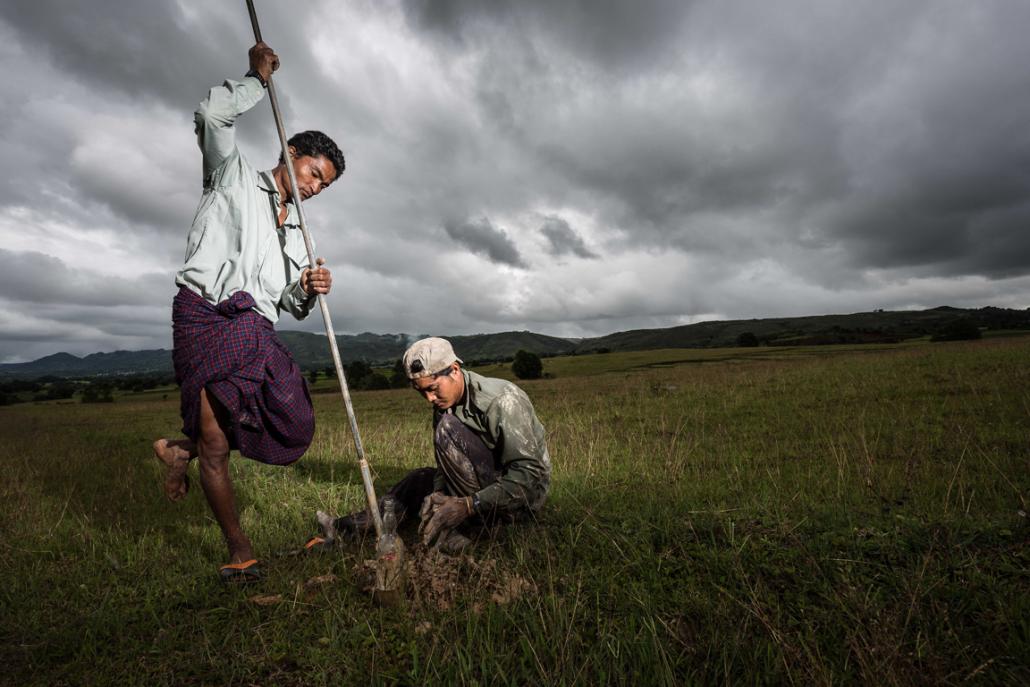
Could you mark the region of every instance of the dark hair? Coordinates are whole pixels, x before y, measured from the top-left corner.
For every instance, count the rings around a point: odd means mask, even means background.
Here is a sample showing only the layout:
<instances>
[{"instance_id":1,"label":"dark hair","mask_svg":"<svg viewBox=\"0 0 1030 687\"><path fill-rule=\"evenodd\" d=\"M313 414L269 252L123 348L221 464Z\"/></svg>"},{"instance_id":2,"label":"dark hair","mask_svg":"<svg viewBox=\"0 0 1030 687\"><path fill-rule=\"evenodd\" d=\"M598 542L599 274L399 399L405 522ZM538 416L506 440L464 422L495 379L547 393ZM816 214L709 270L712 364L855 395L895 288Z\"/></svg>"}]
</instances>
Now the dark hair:
<instances>
[{"instance_id":1,"label":"dark hair","mask_svg":"<svg viewBox=\"0 0 1030 687\"><path fill-rule=\"evenodd\" d=\"M322 132L311 130L297 133L288 140L288 145L295 148L297 156L325 157L334 166L337 179L342 175L346 167L343 153L339 149L335 142ZM282 154L280 154L280 163L284 162Z\"/></svg>"}]
</instances>

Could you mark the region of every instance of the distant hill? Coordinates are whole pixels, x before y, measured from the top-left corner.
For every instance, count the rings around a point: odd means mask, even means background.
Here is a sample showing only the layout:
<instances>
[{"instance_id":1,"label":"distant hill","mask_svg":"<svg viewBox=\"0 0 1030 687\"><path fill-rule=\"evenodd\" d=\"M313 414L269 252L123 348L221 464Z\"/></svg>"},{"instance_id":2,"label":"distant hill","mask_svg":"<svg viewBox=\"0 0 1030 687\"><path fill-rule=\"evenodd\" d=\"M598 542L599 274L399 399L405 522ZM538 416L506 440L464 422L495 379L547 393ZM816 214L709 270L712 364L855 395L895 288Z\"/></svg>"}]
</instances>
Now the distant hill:
<instances>
[{"instance_id":1,"label":"distant hill","mask_svg":"<svg viewBox=\"0 0 1030 687\"><path fill-rule=\"evenodd\" d=\"M81 358L67 353L57 353L28 363L0 365L0 377L12 377L31 378L47 376L70 378L105 375L152 374L171 373L171 352L165 349L154 349L139 351L118 351L106 353L94 353Z\"/></svg>"},{"instance_id":2,"label":"distant hill","mask_svg":"<svg viewBox=\"0 0 1030 687\"><path fill-rule=\"evenodd\" d=\"M67 353L58 353L27 363L0 365L0 378L31 379L46 376L70 378L129 375L171 375L173 370L170 349L143 350L92 354L81 358ZM545 357L570 352L575 348L575 341L523 331L488 334L464 335L449 337L462 359L470 363L474 361L494 361L511 357L521 348ZM372 363L392 364L399 358L410 343L426 335L386 334L363 333L356 335L337 335L337 343L344 363L360 360ZM279 335L303 370L321 369L332 365L326 335L294 331L280 331Z\"/></svg>"},{"instance_id":3,"label":"distant hill","mask_svg":"<svg viewBox=\"0 0 1030 687\"><path fill-rule=\"evenodd\" d=\"M945 306L921 311L877 311L849 314L704 322L663 329L645 329L619 332L600 337L577 340L553 337L526 331L450 336L456 351L468 364L509 359L521 348L545 357L566 354L582 354L599 351L622 351L667 348L735 347L741 334L751 333L764 345L802 345L889 342L932 335L958 319L970 319L980 328L990 330L1030 329L1030 311L995 308L963 309ZM137 374L172 375L171 352L165 349L90 354L81 358L65 353L54 354L29 363L0 365L0 377L29 379L47 376L70 378ZM391 364L400 357L408 344L424 335L362 333L357 335L338 335L337 340L344 362L363 360L370 363ZM320 369L332 365L325 336L308 332L281 331L280 336L303 370Z\"/></svg>"},{"instance_id":4,"label":"distant hill","mask_svg":"<svg viewBox=\"0 0 1030 687\"><path fill-rule=\"evenodd\" d=\"M979 309L962 309L946 306L922 311L878 311L850 314L704 322L670 328L626 331L584 340L576 347L575 352L584 353L601 350L619 351L670 348L733 347L742 333L753 333L763 345L804 345L893 342L932 335L957 319L969 318L981 328L992 330L1015 329L1030 329L1030 311L987 307Z\"/></svg>"},{"instance_id":5,"label":"distant hill","mask_svg":"<svg viewBox=\"0 0 1030 687\"><path fill-rule=\"evenodd\" d=\"M572 340L548 336L527 331L514 331L501 334L484 334L446 337L452 344L457 354L466 362L470 364L479 361L494 361L513 357L518 350L526 350L544 357L573 352L577 344Z\"/></svg>"},{"instance_id":6,"label":"distant hill","mask_svg":"<svg viewBox=\"0 0 1030 687\"><path fill-rule=\"evenodd\" d=\"M528 350L543 356L550 356L572 352L576 345L575 341L523 331L485 334L447 336L460 357L467 362L480 361L494 361L511 357L520 349ZM344 363L361 359L367 362L392 364L401 357L409 344L428 335L384 334L363 333L358 335L337 335L337 343ZM281 338L293 354L299 365L305 369L318 369L332 365L325 335L291 331L279 332Z\"/></svg>"}]
</instances>

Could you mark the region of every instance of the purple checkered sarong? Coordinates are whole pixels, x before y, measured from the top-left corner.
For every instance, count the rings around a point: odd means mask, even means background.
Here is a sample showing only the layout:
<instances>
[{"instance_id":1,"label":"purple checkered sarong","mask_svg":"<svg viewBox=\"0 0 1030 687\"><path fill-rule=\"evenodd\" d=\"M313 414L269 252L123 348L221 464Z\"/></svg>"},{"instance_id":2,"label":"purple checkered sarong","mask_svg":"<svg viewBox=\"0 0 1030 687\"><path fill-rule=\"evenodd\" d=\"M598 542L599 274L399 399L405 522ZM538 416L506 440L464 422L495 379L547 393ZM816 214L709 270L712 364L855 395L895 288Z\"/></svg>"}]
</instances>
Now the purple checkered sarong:
<instances>
[{"instance_id":1,"label":"purple checkered sarong","mask_svg":"<svg viewBox=\"0 0 1030 687\"><path fill-rule=\"evenodd\" d=\"M273 325L255 310L253 297L248 292L239 291L215 306L186 287L181 287L173 302L173 362L177 381L181 388L181 412L184 434L196 443L200 436L200 391L205 388L228 410L232 423L228 438L231 446L246 457L268 464L287 465L299 459L310 445L314 431L314 413L306 382L291 355L276 335Z\"/></svg>"}]
</instances>

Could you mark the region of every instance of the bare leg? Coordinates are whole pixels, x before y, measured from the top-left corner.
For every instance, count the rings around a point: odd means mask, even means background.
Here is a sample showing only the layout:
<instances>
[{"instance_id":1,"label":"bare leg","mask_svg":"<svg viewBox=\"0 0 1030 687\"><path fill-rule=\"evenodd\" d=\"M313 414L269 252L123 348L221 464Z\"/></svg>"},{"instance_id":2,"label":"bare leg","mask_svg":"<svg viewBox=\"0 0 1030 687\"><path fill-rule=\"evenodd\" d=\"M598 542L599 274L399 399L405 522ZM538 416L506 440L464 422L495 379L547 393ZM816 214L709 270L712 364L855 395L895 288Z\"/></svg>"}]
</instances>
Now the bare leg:
<instances>
[{"instance_id":1,"label":"bare leg","mask_svg":"<svg viewBox=\"0 0 1030 687\"><path fill-rule=\"evenodd\" d=\"M187 495L189 485L187 477L187 470L191 459L197 456L196 446L189 439L159 439L152 444L155 456L167 469L164 488L167 498L172 501L179 501Z\"/></svg>"},{"instance_id":2,"label":"bare leg","mask_svg":"<svg viewBox=\"0 0 1030 687\"><path fill-rule=\"evenodd\" d=\"M201 390L200 440L197 446L199 457L199 468L202 488L215 518L219 524L228 547L231 563L240 563L253 558L251 543L241 528L235 505L234 492L228 469L230 448L225 429L228 425L229 419L225 410L218 401Z\"/></svg>"}]
</instances>

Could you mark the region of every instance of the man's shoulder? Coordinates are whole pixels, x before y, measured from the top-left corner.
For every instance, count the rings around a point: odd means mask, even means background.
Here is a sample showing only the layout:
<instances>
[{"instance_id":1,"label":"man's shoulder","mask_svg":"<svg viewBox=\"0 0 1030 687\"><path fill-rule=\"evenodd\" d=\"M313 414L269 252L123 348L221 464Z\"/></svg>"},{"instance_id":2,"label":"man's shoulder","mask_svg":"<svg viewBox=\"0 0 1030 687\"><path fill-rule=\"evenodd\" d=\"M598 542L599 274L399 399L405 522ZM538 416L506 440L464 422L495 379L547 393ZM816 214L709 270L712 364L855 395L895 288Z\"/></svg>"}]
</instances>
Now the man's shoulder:
<instances>
[{"instance_id":1,"label":"man's shoulder","mask_svg":"<svg viewBox=\"0 0 1030 687\"><path fill-rule=\"evenodd\" d=\"M475 406L484 412L495 406L501 409L514 402L528 401L528 397L522 389L510 381L498 378L488 377L466 370L472 392L471 397Z\"/></svg>"}]
</instances>

